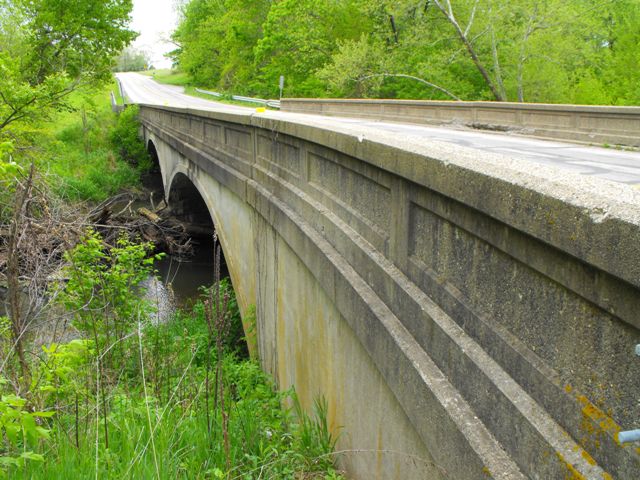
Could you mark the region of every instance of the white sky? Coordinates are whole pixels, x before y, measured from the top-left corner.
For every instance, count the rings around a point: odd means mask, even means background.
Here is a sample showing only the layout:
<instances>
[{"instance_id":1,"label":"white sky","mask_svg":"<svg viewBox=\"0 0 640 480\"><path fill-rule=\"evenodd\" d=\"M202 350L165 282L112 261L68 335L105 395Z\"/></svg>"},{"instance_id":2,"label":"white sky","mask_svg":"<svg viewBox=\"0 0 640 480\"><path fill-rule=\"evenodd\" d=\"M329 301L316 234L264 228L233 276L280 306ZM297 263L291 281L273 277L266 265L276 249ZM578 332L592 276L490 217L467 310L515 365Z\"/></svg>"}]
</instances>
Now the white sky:
<instances>
[{"instance_id":1,"label":"white sky","mask_svg":"<svg viewBox=\"0 0 640 480\"><path fill-rule=\"evenodd\" d=\"M176 26L177 18L177 14L174 7L174 0L134 0L131 28L141 34L133 43L133 47L146 52L151 56L153 67L160 68L171 68L171 61L163 57L163 54L176 48L175 46L167 42L163 42L161 38L168 38Z\"/></svg>"}]
</instances>

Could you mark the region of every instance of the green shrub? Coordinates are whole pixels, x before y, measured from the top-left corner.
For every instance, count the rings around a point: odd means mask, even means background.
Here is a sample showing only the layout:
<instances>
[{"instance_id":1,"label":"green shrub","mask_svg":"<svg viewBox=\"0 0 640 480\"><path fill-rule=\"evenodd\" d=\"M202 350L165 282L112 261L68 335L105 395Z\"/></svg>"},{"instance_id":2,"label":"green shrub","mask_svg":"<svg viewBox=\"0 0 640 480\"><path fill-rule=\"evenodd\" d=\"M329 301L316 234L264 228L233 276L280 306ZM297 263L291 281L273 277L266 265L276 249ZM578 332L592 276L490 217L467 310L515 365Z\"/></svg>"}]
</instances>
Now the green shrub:
<instances>
[{"instance_id":1,"label":"green shrub","mask_svg":"<svg viewBox=\"0 0 640 480\"><path fill-rule=\"evenodd\" d=\"M17 471L26 466L27 461L44 462L44 456L33 451L39 448L40 441L49 438L49 430L38 425L38 419L52 416L55 412L29 412L26 400L12 394L0 396L0 439L5 440L0 446L0 478L9 478L6 471L12 467Z\"/></svg>"},{"instance_id":2,"label":"green shrub","mask_svg":"<svg viewBox=\"0 0 640 480\"><path fill-rule=\"evenodd\" d=\"M151 168L152 162L144 143L139 136L139 131L140 125L138 120L139 106L132 105L127 107L119 114L117 122L110 134L110 140L114 149L116 149L122 159L132 164L138 166L142 171L147 171Z\"/></svg>"},{"instance_id":3,"label":"green shrub","mask_svg":"<svg viewBox=\"0 0 640 480\"><path fill-rule=\"evenodd\" d=\"M97 233L89 231L82 242L66 255L65 288L58 298L83 338L44 346L35 366L28 404L18 396L0 396L0 477L17 478L73 479L77 478L240 479L264 478L292 480L303 478L341 479L333 467L335 438L328 429L326 401L317 400L313 417L303 412L293 390L279 393L272 379L252 360L240 358L239 341L241 322L235 295L229 281L206 290L191 311L179 311L168 323L151 322L151 309L141 295L139 283L153 272L149 244L137 244L123 237L115 245L107 247ZM0 321L0 334L6 330L6 321ZM8 390L0 378L0 393ZM221 301L213 301L217 291ZM287 411L281 405L294 405ZM55 412L55 423L49 417Z\"/></svg>"}]
</instances>

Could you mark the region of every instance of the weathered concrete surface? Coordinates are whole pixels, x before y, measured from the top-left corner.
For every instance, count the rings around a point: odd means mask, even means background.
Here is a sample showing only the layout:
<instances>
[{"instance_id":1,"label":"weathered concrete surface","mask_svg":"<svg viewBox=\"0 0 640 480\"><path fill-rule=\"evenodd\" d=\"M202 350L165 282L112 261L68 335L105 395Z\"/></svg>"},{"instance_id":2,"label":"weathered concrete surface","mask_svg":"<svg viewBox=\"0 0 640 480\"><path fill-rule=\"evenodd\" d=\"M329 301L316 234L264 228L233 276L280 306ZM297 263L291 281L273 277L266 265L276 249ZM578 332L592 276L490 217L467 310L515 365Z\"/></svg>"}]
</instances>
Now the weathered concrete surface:
<instances>
[{"instance_id":1,"label":"weathered concrete surface","mask_svg":"<svg viewBox=\"0 0 640 480\"><path fill-rule=\"evenodd\" d=\"M365 118L406 123L431 124L441 125L446 124L461 125L480 129L504 131L539 137L586 143L640 146L640 107L627 107L541 104L498 102L475 102L355 99L307 99L291 98L281 100L282 111L345 117Z\"/></svg>"},{"instance_id":2,"label":"weathered concrete surface","mask_svg":"<svg viewBox=\"0 0 640 480\"><path fill-rule=\"evenodd\" d=\"M398 403L350 328L311 273L266 220L256 213L246 201L188 160L153 133L147 131L146 138L156 146L168 195L178 176L185 175L191 179L210 208L241 309L245 314L254 304L259 308L258 339L262 365L273 374L282 390L295 386L301 403L311 411L314 400L324 396L329 404L329 423L334 433L339 436L338 449L346 452L339 457L353 478L381 479L444 478ZM363 405L362 398L372 400Z\"/></svg>"},{"instance_id":3,"label":"weathered concrete surface","mask_svg":"<svg viewBox=\"0 0 640 480\"><path fill-rule=\"evenodd\" d=\"M528 164L461 148L439 145L414 145L398 135L372 138L360 128L357 134L307 123L279 121L270 115L227 114L142 106L141 113L145 135L156 147L168 192L176 175L187 175L201 191L216 223L243 312L256 305L259 356L264 367L275 375L283 388L294 384L307 408L320 391L328 399L332 424L344 426L340 446L355 451L340 458L354 478L634 478L640 469L638 450L617 444L618 422L630 429L638 417L637 393L640 386L640 365L631 353L640 339L640 194L629 187L596 181ZM413 469L412 454L421 459L419 471Z\"/></svg>"}]
</instances>

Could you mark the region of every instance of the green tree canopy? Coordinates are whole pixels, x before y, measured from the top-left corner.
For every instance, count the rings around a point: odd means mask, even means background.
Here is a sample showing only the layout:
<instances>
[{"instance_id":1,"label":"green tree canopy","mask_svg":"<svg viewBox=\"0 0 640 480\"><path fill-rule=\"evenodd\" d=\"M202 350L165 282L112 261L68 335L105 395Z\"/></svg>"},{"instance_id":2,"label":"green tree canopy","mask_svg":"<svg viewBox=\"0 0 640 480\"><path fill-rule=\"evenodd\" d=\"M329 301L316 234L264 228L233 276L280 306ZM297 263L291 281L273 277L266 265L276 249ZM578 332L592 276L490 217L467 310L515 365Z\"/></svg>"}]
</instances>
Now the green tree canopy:
<instances>
[{"instance_id":1,"label":"green tree canopy","mask_svg":"<svg viewBox=\"0 0 640 480\"><path fill-rule=\"evenodd\" d=\"M133 0L0 0L0 133L4 133L5 128L17 122L24 124L36 121L53 110L69 107L65 101L68 94L79 87L105 81L110 78L113 59L136 35L128 26Z\"/></svg>"},{"instance_id":2,"label":"green tree canopy","mask_svg":"<svg viewBox=\"0 0 640 480\"><path fill-rule=\"evenodd\" d=\"M129 47L122 51L116 60L116 64L114 68L115 72L142 71L152 67L150 57L148 53L144 51Z\"/></svg>"},{"instance_id":3,"label":"green tree canopy","mask_svg":"<svg viewBox=\"0 0 640 480\"><path fill-rule=\"evenodd\" d=\"M285 93L292 96L372 96L396 98L419 98L571 103L638 104L640 100L640 1L632 0L436 0L191 0L184 7L182 20L174 38L182 45L177 58L180 67L193 75L196 82L241 93L276 95L279 75L285 75L287 82Z\"/></svg>"},{"instance_id":4,"label":"green tree canopy","mask_svg":"<svg viewBox=\"0 0 640 480\"><path fill-rule=\"evenodd\" d=\"M240 85L242 90L252 80L254 57L253 50L257 42L262 36L262 27L267 15L271 1L267 0L192 0L183 7L182 20L172 38L180 47L174 54L181 68L191 74L196 82L202 85L227 87Z\"/></svg>"}]
</instances>

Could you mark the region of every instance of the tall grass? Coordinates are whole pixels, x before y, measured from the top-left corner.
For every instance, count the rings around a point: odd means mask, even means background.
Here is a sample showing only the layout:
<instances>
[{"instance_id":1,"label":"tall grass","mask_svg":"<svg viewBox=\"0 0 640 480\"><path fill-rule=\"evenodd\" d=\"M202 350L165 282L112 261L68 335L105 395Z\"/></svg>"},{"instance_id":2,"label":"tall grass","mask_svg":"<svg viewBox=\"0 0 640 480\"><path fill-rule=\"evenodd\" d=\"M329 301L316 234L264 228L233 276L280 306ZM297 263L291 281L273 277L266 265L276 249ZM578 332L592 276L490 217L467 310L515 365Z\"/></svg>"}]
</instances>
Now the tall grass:
<instances>
[{"instance_id":1,"label":"tall grass","mask_svg":"<svg viewBox=\"0 0 640 480\"><path fill-rule=\"evenodd\" d=\"M208 431L204 380L208 336L203 306L200 302L191 313L183 313L167 324L148 327L128 344L133 352L136 342L140 342L139 355L131 354L118 373L106 400L108 407L109 449L104 446L102 424L96 421L97 402L91 397L78 423L80 442L75 444L76 419L72 411L56 415L52 438L43 451L45 461L27 465L22 472L9 472L15 478L68 479L84 478L149 479L261 478L266 479L337 478L330 453L334 444L326 424L326 409L320 400L317 417L309 417L300 409L293 391L278 393L271 379L251 359L239 358L235 352L226 352L221 364L229 421L227 426L230 448L230 468L227 468L222 411L209 405L213 429ZM284 410L282 404L287 397L294 397L295 412ZM146 396L141 372L147 372ZM215 349L208 353L215 356Z\"/></svg>"},{"instance_id":2,"label":"tall grass","mask_svg":"<svg viewBox=\"0 0 640 480\"><path fill-rule=\"evenodd\" d=\"M117 144L111 140L112 132L118 127L119 121L118 116L111 111L109 93L116 88L115 84L110 84L98 91L89 93L75 93L72 99L74 111L58 113L51 122L41 126L38 132L36 149L31 155L41 171L47 174L56 193L62 197L71 200L81 200L100 201L125 189L135 188L138 184L141 170L121 155ZM134 135L138 132L134 126Z\"/></svg>"},{"instance_id":3,"label":"tall grass","mask_svg":"<svg viewBox=\"0 0 640 480\"><path fill-rule=\"evenodd\" d=\"M315 416L310 416L303 412L293 390L278 393L271 378L261 370L256 362L243 356L233 329L213 333L209 330L207 316L234 298L230 283L223 281L217 289L220 301L212 302L211 290L189 311L178 312L172 321L160 324L141 320L121 341L122 349L112 348L114 364L99 371L90 356L83 362L76 355L72 362L56 363L49 358L43 361L56 371L71 369L55 381L56 393L48 398L42 409L55 409L56 413L50 420L51 439L39 444L43 461L32 461L21 467L11 467L4 471L6 478L45 479L280 479L341 478L334 468L332 452L335 441L327 427L325 402L318 400ZM223 389L208 389L206 380L209 367L219 362L221 368L217 375ZM231 326L241 321L234 301L224 314ZM224 336L224 349L211 348L211 343ZM95 385L98 377L103 384L100 389ZM290 411L282 407L286 404L294 405ZM108 429L108 448L105 439L105 428ZM100 418L106 411L106 423Z\"/></svg>"}]
</instances>

